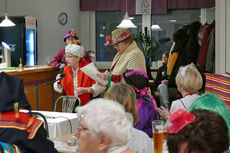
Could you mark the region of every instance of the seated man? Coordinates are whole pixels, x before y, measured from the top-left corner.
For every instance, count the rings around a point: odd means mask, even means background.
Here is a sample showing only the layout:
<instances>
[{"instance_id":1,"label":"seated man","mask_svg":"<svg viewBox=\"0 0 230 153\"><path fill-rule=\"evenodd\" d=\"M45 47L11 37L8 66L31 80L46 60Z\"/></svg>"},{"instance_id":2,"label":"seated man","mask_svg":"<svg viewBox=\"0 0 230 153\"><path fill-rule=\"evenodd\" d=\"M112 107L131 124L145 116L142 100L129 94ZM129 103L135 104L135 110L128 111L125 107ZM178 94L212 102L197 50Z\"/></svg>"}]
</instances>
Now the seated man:
<instances>
[{"instance_id":1,"label":"seated man","mask_svg":"<svg viewBox=\"0 0 230 153\"><path fill-rule=\"evenodd\" d=\"M78 153L133 153L131 149L128 148L128 144L132 129L132 116L128 113L126 113L123 107L118 103L113 101L100 98L93 100L86 105L81 107L77 107L77 112L79 119L79 126L75 136L77 136Z\"/></svg>"},{"instance_id":2,"label":"seated man","mask_svg":"<svg viewBox=\"0 0 230 153\"><path fill-rule=\"evenodd\" d=\"M169 83L169 76L167 74L167 66L169 54L168 52L164 52L162 56L162 63L163 65L159 68L157 73L156 80L157 89L159 93L160 97L160 105L165 107L165 108L169 110L169 98L173 97L179 93L177 89L178 88L172 87L168 87Z\"/></svg>"},{"instance_id":3,"label":"seated man","mask_svg":"<svg viewBox=\"0 0 230 153\"><path fill-rule=\"evenodd\" d=\"M31 116L31 108L28 102L24 93L24 88L22 80L14 76L11 76L1 71L0 76L0 102L1 100L0 113L1 118L0 121L0 141L11 144L17 145L20 149L22 153L58 153L54 146L53 142L47 139L47 135L45 130L43 126L43 121L37 119ZM23 108L29 110L29 113L23 113L18 111L19 108Z\"/></svg>"}]
</instances>

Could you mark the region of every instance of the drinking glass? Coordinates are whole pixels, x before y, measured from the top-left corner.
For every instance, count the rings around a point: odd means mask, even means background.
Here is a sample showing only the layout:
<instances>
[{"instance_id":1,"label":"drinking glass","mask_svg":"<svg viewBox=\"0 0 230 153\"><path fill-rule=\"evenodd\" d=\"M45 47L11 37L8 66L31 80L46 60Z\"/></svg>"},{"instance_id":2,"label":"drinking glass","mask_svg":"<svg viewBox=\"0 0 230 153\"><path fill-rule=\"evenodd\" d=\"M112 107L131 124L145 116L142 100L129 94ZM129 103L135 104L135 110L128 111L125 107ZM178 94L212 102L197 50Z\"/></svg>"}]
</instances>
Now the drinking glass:
<instances>
[{"instance_id":1,"label":"drinking glass","mask_svg":"<svg viewBox=\"0 0 230 153\"><path fill-rule=\"evenodd\" d=\"M154 152L155 153L162 153L163 149L164 132L164 121L162 120L156 120L152 122L153 136Z\"/></svg>"}]
</instances>

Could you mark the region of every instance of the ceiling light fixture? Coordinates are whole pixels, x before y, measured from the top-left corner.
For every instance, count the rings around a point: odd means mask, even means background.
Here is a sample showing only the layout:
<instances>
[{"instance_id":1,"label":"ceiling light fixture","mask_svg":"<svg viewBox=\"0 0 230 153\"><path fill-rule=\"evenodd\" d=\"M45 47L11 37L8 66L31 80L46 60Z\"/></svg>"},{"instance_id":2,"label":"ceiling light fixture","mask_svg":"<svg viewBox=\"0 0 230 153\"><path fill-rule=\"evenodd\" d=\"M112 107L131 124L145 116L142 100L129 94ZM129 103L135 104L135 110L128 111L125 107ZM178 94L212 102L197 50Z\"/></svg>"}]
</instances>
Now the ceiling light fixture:
<instances>
[{"instance_id":1,"label":"ceiling light fixture","mask_svg":"<svg viewBox=\"0 0 230 153\"><path fill-rule=\"evenodd\" d=\"M154 31L163 31L161 27L157 24L155 24L151 26L151 29Z\"/></svg>"},{"instance_id":2,"label":"ceiling light fixture","mask_svg":"<svg viewBox=\"0 0 230 153\"><path fill-rule=\"evenodd\" d=\"M15 25L12 21L8 19L7 12L7 0L5 0L5 19L0 23L0 27L8 27L15 26Z\"/></svg>"},{"instance_id":3,"label":"ceiling light fixture","mask_svg":"<svg viewBox=\"0 0 230 153\"><path fill-rule=\"evenodd\" d=\"M116 27L119 28L137 28L137 26L133 24L131 20L129 18L127 8L127 0L126 1L126 10L124 18L121 23Z\"/></svg>"}]
</instances>

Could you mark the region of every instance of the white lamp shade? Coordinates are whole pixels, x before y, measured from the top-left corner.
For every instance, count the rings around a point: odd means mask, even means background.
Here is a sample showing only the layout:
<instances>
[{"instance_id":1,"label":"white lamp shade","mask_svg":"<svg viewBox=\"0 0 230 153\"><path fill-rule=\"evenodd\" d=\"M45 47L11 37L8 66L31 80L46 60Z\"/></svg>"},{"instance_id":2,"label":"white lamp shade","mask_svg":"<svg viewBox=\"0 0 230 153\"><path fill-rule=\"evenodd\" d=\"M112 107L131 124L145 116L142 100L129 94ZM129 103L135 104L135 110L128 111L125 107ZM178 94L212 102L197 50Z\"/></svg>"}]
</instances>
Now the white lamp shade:
<instances>
[{"instance_id":1,"label":"white lamp shade","mask_svg":"<svg viewBox=\"0 0 230 153\"><path fill-rule=\"evenodd\" d=\"M133 24L131 20L130 20L127 12L126 10L125 16L121 23L116 27L119 28L137 28L137 26Z\"/></svg>"},{"instance_id":2,"label":"white lamp shade","mask_svg":"<svg viewBox=\"0 0 230 153\"><path fill-rule=\"evenodd\" d=\"M156 25L152 25L151 28L153 31L162 31L161 27L159 25L155 24Z\"/></svg>"},{"instance_id":3,"label":"white lamp shade","mask_svg":"<svg viewBox=\"0 0 230 153\"><path fill-rule=\"evenodd\" d=\"M0 23L0 27L8 27L15 26L15 24L11 21L8 19L7 15L5 15L5 19Z\"/></svg>"}]
</instances>

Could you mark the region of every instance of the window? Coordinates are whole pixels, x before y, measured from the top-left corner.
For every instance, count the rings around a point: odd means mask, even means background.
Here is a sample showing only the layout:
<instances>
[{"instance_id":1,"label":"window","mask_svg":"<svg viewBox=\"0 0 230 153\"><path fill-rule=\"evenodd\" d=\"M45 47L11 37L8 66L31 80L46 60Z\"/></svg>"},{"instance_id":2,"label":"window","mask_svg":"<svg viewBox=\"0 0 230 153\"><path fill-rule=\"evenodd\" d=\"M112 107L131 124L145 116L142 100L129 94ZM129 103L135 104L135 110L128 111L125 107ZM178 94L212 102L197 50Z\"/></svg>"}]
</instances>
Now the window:
<instances>
[{"instance_id":1,"label":"window","mask_svg":"<svg viewBox=\"0 0 230 153\"><path fill-rule=\"evenodd\" d=\"M113 46L108 46L106 47L104 46L105 40L106 35L111 35L111 33L120 23L123 20L124 16L121 12L110 11L108 12L103 11L99 11L97 12L96 13L96 61L99 62L108 61L112 61L117 52L116 51ZM142 29L142 16L140 15L135 15L133 20L131 21L138 27L134 29L130 29L133 34L134 38Z\"/></svg>"},{"instance_id":2,"label":"window","mask_svg":"<svg viewBox=\"0 0 230 153\"><path fill-rule=\"evenodd\" d=\"M160 40L167 37L169 41L160 46L157 50L155 50L153 55L151 59L152 61L161 60L162 53L170 49L172 44L172 39L173 33L179 29L183 25L191 23L195 21L200 21L200 9L189 9L184 10L168 10L168 13L165 15L150 15L151 20L151 24L158 24L162 30L155 30L151 29L151 35L152 43L154 44ZM104 47L105 39L106 35L111 35L111 33L122 20L125 16L119 11L96 11L95 15L96 17L96 59L97 63L104 62L111 62L116 54L117 53L113 46ZM135 18L131 21L138 27L134 29L130 29L133 33L134 39L141 30L142 32L142 15L133 15L135 16L128 15Z\"/></svg>"},{"instance_id":3,"label":"window","mask_svg":"<svg viewBox=\"0 0 230 153\"><path fill-rule=\"evenodd\" d=\"M155 51L151 59L152 61L161 60L161 57L164 52L168 50L169 51L171 47L173 41L172 39L173 33L179 29L181 27L186 24L189 24L196 21L200 21L200 9L194 9L186 10L188 9L184 10L168 10L168 11L167 15L151 15L151 19L152 25L159 25L161 29L152 29L151 31L151 35L152 43L154 44L160 40L164 38L169 38L170 40L162 45L156 50Z\"/></svg>"}]
</instances>

